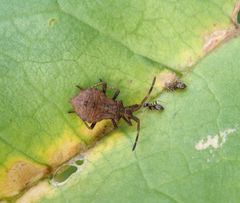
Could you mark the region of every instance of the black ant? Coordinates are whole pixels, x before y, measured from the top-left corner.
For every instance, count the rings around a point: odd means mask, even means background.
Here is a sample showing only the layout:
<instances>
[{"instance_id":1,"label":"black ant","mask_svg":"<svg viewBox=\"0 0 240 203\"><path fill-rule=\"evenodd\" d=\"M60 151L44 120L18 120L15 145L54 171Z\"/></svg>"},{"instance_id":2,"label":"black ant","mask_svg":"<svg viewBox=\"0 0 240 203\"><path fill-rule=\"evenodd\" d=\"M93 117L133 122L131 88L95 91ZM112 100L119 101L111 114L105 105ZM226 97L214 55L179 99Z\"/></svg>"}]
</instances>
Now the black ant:
<instances>
[{"instance_id":1,"label":"black ant","mask_svg":"<svg viewBox=\"0 0 240 203\"><path fill-rule=\"evenodd\" d=\"M145 102L143 105L143 107L147 108L151 110L160 110L158 111L163 110L164 110L164 107L156 101L152 102Z\"/></svg>"}]
</instances>

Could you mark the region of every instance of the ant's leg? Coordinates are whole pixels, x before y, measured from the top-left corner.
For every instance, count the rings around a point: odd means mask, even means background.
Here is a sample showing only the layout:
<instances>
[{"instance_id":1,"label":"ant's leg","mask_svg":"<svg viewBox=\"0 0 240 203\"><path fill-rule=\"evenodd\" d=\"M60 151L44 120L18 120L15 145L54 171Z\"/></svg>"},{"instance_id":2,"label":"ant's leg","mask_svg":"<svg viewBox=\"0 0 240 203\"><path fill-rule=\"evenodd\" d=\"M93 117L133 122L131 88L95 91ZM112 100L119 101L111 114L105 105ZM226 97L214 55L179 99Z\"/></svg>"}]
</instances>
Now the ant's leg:
<instances>
[{"instance_id":1,"label":"ant's leg","mask_svg":"<svg viewBox=\"0 0 240 203\"><path fill-rule=\"evenodd\" d=\"M73 110L69 110L68 113L75 113L75 111Z\"/></svg>"},{"instance_id":2,"label":"ant's leg","mask_svg":"<svg viewBox=\"0 0 240 203\"><path fill-rule=\"evenodd\" d=\"M112 96L112 100L115 100L118 96L120 92L121 91L117 89L115 92L113 98Z\"/></svg>"},{"instance_id":3,"label":"ant's leg","mask_svg":"<svg viewBox=\"0 0 240 203\"><path fill-rule=\"evenodd\" d=\"M97 122L92 123L90 127L85 121L83 121L85 125L88 129L93 129L95 127L96 123Z\"/></svg>"},{"instance_id":4,"label":"ant's leg","mask_svg":"<svg viewBox=\"0 0 240 203\"><path fill-rule=\"evenodd\" d=\"M113 124L114 128L118 128L116 121L113 119L111 119Z\"/></svg>"},{"instance_id":5,"label":"ant's leg","mask_svg":"<svg viewBox=\"0 0 240 203\"><path fill-rule=\"evenodd\" d=\"M131 120L127 119L124 115L122 118L131 126L132 126L132 124Z\"/></svg>"},{"instance_id":6,"label":"ant's leg","mask_svg":"<svg viewBox=\"0 0 240 203\"><path fill-rule=\"evenodd\" d=\"M134 151L136 147L138 141L140 129L140 120L136 117L132 115L132 119L136 122L137 122L137 137L136 135L135 141L133 146L132 151Z\"/></svg>"}]
</instances>

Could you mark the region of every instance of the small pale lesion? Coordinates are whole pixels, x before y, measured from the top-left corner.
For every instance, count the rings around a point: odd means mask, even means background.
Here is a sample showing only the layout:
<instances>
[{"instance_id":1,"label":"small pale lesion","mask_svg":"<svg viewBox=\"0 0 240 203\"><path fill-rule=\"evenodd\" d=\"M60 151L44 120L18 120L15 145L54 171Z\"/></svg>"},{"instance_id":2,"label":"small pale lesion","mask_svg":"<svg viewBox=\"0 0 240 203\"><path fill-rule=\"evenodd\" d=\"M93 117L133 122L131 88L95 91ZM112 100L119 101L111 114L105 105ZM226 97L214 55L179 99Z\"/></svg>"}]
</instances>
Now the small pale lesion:
<instances>
[{"instance_id":1,"label":"small pale lesion","mask_svg":"<svg viewBox=\"0 0 240 203\"><path fill-rule=\"evenodd\" d=\"M238 20L238 16L240 11L240 0L236 5L233 12L231 17L232 19L232 23L230 23L228 27L224 28L225 29L218 28L216 24L213 24L213 30L211 31L212 32L204 33L203 40L204 41L203 46L203 54L209 53L211 51L219 45L220 43L225 42L237 36L239 36L240 32Z\"/></svg>"},{"instance_id":2,"label":"small pale lesion","mask_svg":"<svg viewBox=\"0 0 240 203\"><path fill-rule=\"evenodd\" d=\"M216 46L230 35L230 33L232 33L235 29L232 25L231 27L227 29L217 30L211 33L204 36L204 43L203 50L206 54L207 53L214 49Z\"/></svg>"},{"instance_id":3,"label":"small pale lesion","mask_svg":"<svg viewBox=\"0 0 240 203\"><path fill-rule=\"evenodd\" d=\"M232 128L228 128L230 129L225 129L224 131L220 131L218 134L214 135L208 135L206 138L202 139L195 144L195 149L198 150L204 150L209 148L216 149L217 149L223 146L223 144L227 141L227 137L231 134L235 132L238 129Z\"/></svg>"},{"instance_id":4,"label":"small pale lesion","mask_svg":"<svg viewBox=\"0 0 240 203\"><path fill-rule=\"evenodd\" d=\"M52 27L59 21L55 18L50 18L48 21L49 28L50 27Z\"/></svg>"}]
</instances>

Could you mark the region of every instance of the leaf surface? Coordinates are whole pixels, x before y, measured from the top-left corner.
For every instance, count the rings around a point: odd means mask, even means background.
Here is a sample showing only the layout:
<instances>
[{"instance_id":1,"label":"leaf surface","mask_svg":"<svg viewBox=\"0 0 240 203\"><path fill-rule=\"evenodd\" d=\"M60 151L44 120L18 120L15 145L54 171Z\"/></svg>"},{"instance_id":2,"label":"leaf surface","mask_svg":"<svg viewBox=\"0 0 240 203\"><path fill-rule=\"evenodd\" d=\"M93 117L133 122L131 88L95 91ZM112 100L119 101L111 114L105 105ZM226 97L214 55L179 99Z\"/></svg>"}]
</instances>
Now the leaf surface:
<instances>
[{"instance_id":1,"label":"leaf surface","mask_svg":"<svg viewBox=\"0 0 240 203\"><path fill-rule=\"evenodd\" d=\"M177 70L182 70L194 64L221 41L228 36L233 28L232 17L236 0L220 0L202 1L194 0L174 1L137 0L133 1L125 0L120 1L116 0L112 1L104 0L98 1L92 0L86 1L76 4L74 0L58 0L60 7L66 12L103 33L122 43L134 52L166 65Z\"/></svg>"},{"instance_id":2,"label":"leaf surface","mask_svg":"<svg viewBox=\"0 0 240 203\"><path fill-rule=\"evenodd\" d=\"M98 2L90 1L78 2L61 0L57 2L51 0L20 2L14 0L10 3L3 0L0 9L0 90L0 199L9 199L20 194L24 194L18 201L29 202L34 198L47 197L40 201L68 202L85 202L134 201L155 202L163 201L170 202L225 202L230 198L223 190L233 193L232 202L238 200L238 147L239 99L238 88L239 84L238 57L239 38L230 42L197 65L193 72L189 71L182 79L188 86L187 90L168 93L158 96L165 86L161 76L174 70L181 76L186 67L191 66L220 42L236 32L231 18L236 1L211 1L203 3L196 1L169 2L141 1L102 1ZM132 153L131 149L136 133L136 126L130 127L121 121L118 129L101 139L112 130L111 122L106 121L99 123L93 131L87 130L78 116L66 113L71 109L70 99L78 93L77 85L87 88L102 79L110 86L120 89L121 93L118 99L123 101L125 105L137 104L146 94L155 75L157 81L152 95L163 102L164 112L149 112L145 109L136 114L141 120L140 140L136 152ZM80 152L84 152L89 148L93 148L85 154L85 162L81 169L74 173L63 186L56 188L45 181L32 188L41 178L48 177L60 165ZM108 97L112 97L114 90L109 88ZM31 188L28 192L24 193L26 188ZM231 178L227 177L223 174L230 174Z\"/></svg>"},{"instance_id":3,"label":"leaf surface","mask_svg":"<svg viewBox=\"0 0 240 203\"><path fill-rule=\"evenodd\" d=\"M162 95L160 99L168 105L163 113L155 112L142 112L138 114L142 124L140 141L135 153L131 152L132 140L136 133L134 128L121 128L106 138L86 156L85 166L82 172L77 173L65 186L55 189L55 195L50 200L46 199L42 202L80 202L190 202L239 202L239 155L239 142L240 106L239 102L240 96L238 89L240 85L239 74L239 51L240 42L239 38L232 41L204 59L186 79L188 86L185 92L169 93Z\"/></svg>"}]
</instances>

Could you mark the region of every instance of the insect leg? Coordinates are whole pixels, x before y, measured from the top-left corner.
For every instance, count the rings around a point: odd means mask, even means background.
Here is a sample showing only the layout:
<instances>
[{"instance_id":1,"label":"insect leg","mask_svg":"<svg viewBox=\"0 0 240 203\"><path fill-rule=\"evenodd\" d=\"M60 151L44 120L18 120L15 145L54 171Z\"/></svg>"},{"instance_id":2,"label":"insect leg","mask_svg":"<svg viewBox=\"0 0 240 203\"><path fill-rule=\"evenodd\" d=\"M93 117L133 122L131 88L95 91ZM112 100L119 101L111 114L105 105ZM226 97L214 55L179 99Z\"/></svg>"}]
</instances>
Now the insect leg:
<instances>
[{"instance_id":1,"label":"insect leg","mask_svg":"<svg viewBox=\"0 0 240 203\"><path fill-rule=\"evenodd\" d=\"M122 118L131 126L132 126L132 124L131 120L127 119L124 115Z\"/></svg>"},{"instance_id":2,"label":"insect leg","mask_svg":"<svg viewBox=\"0 0 240 203\"><path fill-rule=\"evenodd\" d=\"M95 127L96 123L97 122L95 122L91 124L90 129L93 129Z\"/></svg>"},{"instance_id":3,"label":"insect leg","mask_svg":"<svg viewBox=\"0 0 240 203\"><path fill-rule=\"evenodd\" d=\"M102 83L102 91L105 95L106 93L107 87L107 83L105 82L101 79L100 78L100 83Z\"/></svg>"},{"instance_id":4,"label":"insect leg","mask_svg":"<svg viewBox=\"0 0 240 203\"><path fill-rule=\"evenodd\" d=\"M73 110L69 110L68 113L75 113L75 111Z\"/></svg>"},{"instance_id":5,"label":"insect leg","mask_svg":"<svg viewBox=\"0 0 240 203\"><path fill-rule=\"evenodd\" d=\"M140 129L140 120L136 117L132 115L132 119L137 123L137 135L135 139L134 145L133 146L132 151L134 151L136 147L138 141Z\"/></svg>"},{"instance_id":6,"label":"insect leg","mask_svg":"<svg viewBox=\"0 0 240 203\"><path fill-rule=\"evenodd\" d=\"M102 86L102 91L105 95L106 94L107 86L106 82L105 82L100 79L100 82L99 82L92 86L93 89L93 87Z\"/></svg>"},{"instance_id":7,"label":"insect leg","mask_svg":"<svg viewBox=\"0 0 240 203\"><path fill-rule=\"evenodd\" d=\"M80 87L82 86L76 85L77 88L81 90L84 90L84 88Z\"/></svg>"},{"instance_id":8,"label":"insect leg","mask_svg":"<svg viewBox=\"0 0 240 203\"><path fill-rule=\"evenodd\" d=\"M105 95L106 94L107 86L107 85L104 81L102 84L102 91Z\"/></svg>"},{"instance_id":9,"label":"insect leg","mask_svg":"<svg viewBox=\"0 0 240 203\"><path fill-rule=\"evenodd\" d=\"M118 128L116 121L113 119L111 119L113 124L114 128Z\"/></svg>"},{"instance_id":10,"label":"insect leg","mask_svg":"<svg viewBox=\"0 0 240 203\"><path fill-rule=\"evenodd\" d=\"M96 123L97 122L92 123L90 127L85 121L83 121L85 125L88 129L93 129L95 127Z\"/></svg>"},{"instance_id":11,"label":"insect leg","mask_svg":"<svg viewBox=\"0 0 240 203\"><path fill-rule=\"evenodd\" d=\"M113 98L112 96L112 100L115 100L118 96L120 92L121 91L117 89L115 92Z\"/></svg>"},{"instance_id":12,"label":"insect leg","mask_svg":"<svg viewBox=\"0 0 240 203\"><path fill-rule=\"evenodd\" d=\"M120 92L120 90L116 89L117 88L107 86L107 83L105 82L101 79L100 78L100 83L96 84L97 86L99 84L100 85L101 83L102 87L102 91L105 95L106 94L106 90L108 89L112 89L116 91L115 92L114 95L112 99L115 100L118 96Z\"/></svg>"}]
</instances>

